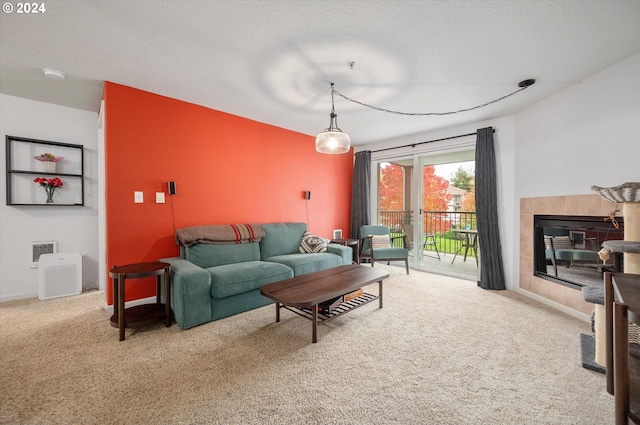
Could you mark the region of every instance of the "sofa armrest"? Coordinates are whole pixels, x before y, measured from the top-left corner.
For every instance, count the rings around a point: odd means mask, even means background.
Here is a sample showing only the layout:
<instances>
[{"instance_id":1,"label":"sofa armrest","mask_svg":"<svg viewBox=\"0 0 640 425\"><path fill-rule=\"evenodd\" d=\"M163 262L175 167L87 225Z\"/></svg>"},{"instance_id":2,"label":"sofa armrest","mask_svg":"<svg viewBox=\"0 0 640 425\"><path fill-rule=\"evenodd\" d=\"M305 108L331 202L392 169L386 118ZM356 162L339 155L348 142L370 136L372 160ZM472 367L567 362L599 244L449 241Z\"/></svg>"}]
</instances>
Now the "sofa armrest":
<instances>
[{"instance_id":1,"label":"sofa armrest","mask_svg":"<svg viewBox=\"0 0 640 425\"><path fill-rule=\"evenodd\" d=\"M172 257L158 260L171 264L171 270L172 288L171 293L171 305L176 323L183 329L187 329L194 326L211 321L211 276L206 270L180 257Z\"/></svg>"},{"instance_id":2,"label":"sofa armrest","mask_svg":"<svg viewBox=\"0 0 640 425\"><path fill-rule=\"evenodd\" d=\"M329 243L331 244L327 244L327 252L338 255L342 258L342 265L348 265L352 264L353 252L352 248L350 247L337 244L333 244Z\"/></svg>"}]
</instances>

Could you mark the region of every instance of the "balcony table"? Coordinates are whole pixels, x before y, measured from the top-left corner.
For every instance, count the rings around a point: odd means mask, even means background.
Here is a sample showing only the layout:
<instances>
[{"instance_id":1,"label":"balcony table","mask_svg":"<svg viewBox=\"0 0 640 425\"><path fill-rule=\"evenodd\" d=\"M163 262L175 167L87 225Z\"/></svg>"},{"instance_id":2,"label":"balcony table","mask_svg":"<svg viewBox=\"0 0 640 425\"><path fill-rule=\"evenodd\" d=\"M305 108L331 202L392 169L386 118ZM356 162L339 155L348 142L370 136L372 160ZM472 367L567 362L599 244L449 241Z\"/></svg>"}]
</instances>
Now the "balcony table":
<instances>
[{"instance_id":1,"label":"balcony table","mask_svg":"<svg viewBox=\"0 0 640 425\"><path fill-rule=\"evenodd\" d=\"M476 229L451 229L452 232L462 234L464 235L464 241L460 247L455 254L452 263L452 265L458 255L464 248L464 257L463 261L466 262L467 256L469 249L473 249L475 254L476 264L478 264L478 260L477 249L478 249L477 234L478 233Z\"/></svg>"}]
</instances>

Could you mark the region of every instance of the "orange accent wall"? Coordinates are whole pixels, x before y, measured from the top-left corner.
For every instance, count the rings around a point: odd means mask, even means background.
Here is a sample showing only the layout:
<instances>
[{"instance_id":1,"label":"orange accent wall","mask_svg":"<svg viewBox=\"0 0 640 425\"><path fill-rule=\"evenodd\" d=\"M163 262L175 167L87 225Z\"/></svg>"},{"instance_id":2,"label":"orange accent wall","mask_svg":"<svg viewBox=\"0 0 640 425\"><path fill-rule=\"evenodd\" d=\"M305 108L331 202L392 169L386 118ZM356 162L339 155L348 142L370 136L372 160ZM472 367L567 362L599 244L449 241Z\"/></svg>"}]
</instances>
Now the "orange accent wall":
<instances>
[{"instance_id":1,"label":"orange accent wall","mask_svg":"<svg viewBox=\"0 0 640 425\"><path fill-rule=\"evenodd\" d=\"M324 155L316 152L313 137L185 102L113 83L107 82L104 89L105 110L106 198L106 246L107 270L115 266L180 255L174 240L174 228L208 224L292 222L307 222L311 232L329 238L333 229L342 228L344 234L349 234L353 161L353 151L344 155ZM151 278L127 286L127 301L155 296L155 280ZM177 195L168 196L167 181L176 181ZM165 192L166 204L155 204L155 192ZM143 191L144 203L134 204L134 191ZM107 303L113 304L112 285L107 284ZM303 194L309 189L312 193L311 199L306 201Z\"/></svg>"}]
</instances>

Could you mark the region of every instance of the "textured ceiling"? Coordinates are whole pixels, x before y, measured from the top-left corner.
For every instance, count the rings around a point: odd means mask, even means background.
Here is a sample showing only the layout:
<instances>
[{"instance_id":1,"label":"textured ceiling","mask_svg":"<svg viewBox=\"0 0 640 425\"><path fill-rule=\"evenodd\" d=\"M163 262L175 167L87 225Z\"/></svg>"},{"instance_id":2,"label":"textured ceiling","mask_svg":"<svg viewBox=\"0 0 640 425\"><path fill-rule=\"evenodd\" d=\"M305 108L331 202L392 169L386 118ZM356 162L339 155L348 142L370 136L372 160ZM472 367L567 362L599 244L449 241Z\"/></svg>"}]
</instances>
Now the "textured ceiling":
<instances>
[{"instance_id":1,"label":"textured ceiling","mask_svg":"<svg viewBox=\"0 0 640 425\"><path fill-rule=\"evenodd\" d=\"M97 112L105 80L168 96L311 135L329 126L330 82L344 95L387 109L410 112L444 112L478 105L512 92L520 80L535 78L537 84L507 99L478 110L445 116L409 117L380 112L335 97L340 126L356 145L512 114L629 57L640 52L640 0L543 1L404 1L400 0L338 1L68 1L45 1L46 12L38 14L1 13L0 18L0 92L13 95ZM67 74L65 82L45 79L42 68L56 68Z\"/></svg>"}]
</instances>

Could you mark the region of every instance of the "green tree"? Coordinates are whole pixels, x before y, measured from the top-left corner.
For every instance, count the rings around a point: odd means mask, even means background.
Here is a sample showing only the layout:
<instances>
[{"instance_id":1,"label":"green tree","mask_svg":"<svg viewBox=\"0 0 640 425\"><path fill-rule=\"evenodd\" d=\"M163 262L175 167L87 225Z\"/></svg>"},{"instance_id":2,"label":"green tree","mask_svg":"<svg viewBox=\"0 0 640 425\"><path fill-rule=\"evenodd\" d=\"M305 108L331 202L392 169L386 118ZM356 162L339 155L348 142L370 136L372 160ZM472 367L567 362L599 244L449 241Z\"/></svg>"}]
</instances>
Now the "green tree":
<instances>
[{"instance_id":1,"label":"green tree","mask_svg":"<svg viewBox=\"0 0 640 425\"><path fill-rule=\"evenodd\" d=\"M468 191L473 187L474 181L474 175L467 170L465 170L460 166L454 174L451 177L450 181L452 185L458 188L463 190Z\"/></svg>"}]
</instances>

